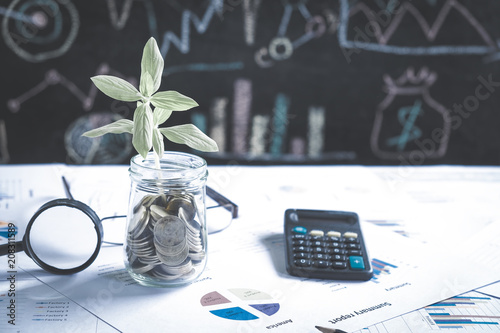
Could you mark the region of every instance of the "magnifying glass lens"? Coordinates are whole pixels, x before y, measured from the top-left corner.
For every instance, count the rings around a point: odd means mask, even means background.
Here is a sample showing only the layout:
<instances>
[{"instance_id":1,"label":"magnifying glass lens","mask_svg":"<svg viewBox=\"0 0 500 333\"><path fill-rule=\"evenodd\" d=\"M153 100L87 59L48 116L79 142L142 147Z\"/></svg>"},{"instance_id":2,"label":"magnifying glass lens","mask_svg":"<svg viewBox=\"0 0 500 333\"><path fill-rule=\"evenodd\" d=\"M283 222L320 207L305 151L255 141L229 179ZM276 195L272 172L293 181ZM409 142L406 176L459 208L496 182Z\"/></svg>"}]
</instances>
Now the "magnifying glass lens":
<instances>
[{"instance_id":1,"label":"magnifying glass lens","mask_svg":"<svg viewBox=\"0 0 500 333\"><path fill-rule=\"evenodd\" d=\"M58 205L45 210L39 214L33 222L31 228L29 235L29 241L32 249L32 253L37 256L39 260L46 264L59 269L72 269L80 266L87 262L93 255L100 242L98 238L94 222L86 213L79 209L73 207L62 205Z\"/></svg>"}]
</instances>

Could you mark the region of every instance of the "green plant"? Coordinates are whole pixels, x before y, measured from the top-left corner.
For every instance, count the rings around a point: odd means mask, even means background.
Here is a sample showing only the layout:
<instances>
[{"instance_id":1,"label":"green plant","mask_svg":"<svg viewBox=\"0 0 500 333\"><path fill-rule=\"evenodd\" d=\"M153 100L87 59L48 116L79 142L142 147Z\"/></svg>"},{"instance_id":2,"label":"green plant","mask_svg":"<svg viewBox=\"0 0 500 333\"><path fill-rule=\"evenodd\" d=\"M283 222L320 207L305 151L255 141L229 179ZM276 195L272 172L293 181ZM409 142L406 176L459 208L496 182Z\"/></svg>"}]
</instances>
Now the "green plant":
<instances>
[{"instance_id":1,"label":"green plant","mask_svg":"<svg viewBox=\"0 0 500 333\"><path fill-rule=\"evenodd\" d=\"M137 102L137 106L134 112L133 120L123 119L82 134L88 137L98 137L108 133L118 134L125 133L132 133L132 143L137 152L145 159L152 147L155 154L155 158L158 165L164 150L163 136L174 143L185 144L190 147L204 152L213 152L218 150L217 143L192 124L187 124L161 128L158 126L165 122L171 115L173 111L186 111L198 105L194 100L175 91L167 91L159 92L163 70L164 62L155 39L150 37L144 48L141 63L141 72L139 89L135 88L132 84L118 77L106 75L99 75L91 78L96 87L108 96L117 100L128 102Z\"/></svg>"}]
</instances>

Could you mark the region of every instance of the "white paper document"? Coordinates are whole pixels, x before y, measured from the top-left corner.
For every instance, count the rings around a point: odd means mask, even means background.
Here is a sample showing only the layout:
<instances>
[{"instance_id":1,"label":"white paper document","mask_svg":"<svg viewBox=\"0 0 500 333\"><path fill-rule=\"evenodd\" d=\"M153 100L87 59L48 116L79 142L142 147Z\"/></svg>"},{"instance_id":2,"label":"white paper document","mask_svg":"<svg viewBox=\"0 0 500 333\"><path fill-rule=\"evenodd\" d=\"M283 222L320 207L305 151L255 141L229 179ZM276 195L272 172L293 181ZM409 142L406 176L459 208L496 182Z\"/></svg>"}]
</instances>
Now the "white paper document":
<instances>
[{"instance_id":1,"label":"white paper document","mask_svg":"<svg viewBox=\"0 0 500 333\"><path fill-rule=\"evenodd\" d=\"M436 202L426 203L416 199L413 190L419 186L414 181L391 190L381 172L362 167L258 167L222 166L210 168L209 185L239 205L240 216L224 231L208 235L208 267L197 281L187 286L176 288L152 288L140 286L132 280L124 268L122 246L103 245L95 262L86 270L69 276L55 275L44 271L23 253L16 254L16 266L10 270L6 256L1 259L0 305L15 301L17 326L9 326L7 319L0 323L0 330L7 332L28 331L34 327L39 331L68 330L74 332L107 332L168 331L198 331L202 326L204 332L319 332L315 326L362 332L422 332L444 328L447 324L461 330L460 323L485 316L483 326L494 330L500 311L495 295L473 290L496 282L500 276L499 224L494 222L497 217L491 202L481 203L486 211L478 215L482 222L476 230L466 222L474 223L472 211L466 217L453 215L456 204L446 204L440 212ZM284 262L283 215L286 208L349 210L359 213L375 276L367 282L351 282L304 279L287 275ZM50 182L56 184L49 196L65 196L59 177L65 175L74 197L88 204L102 217L126 213L130 182L126 167L86 167L46 166L43 171L52 174ZM453 228L456 218L471 231L464 246L463 232L442 233L443 243L429 229L414 236L380 225L373 221L401 219L410 230L418 230L415 224L426 214L417 211L427 206L432 213L431 219L439 231ZM119 239L125 234L122 223L106 230L104 237ZM483 187L479 179L469 183L470 197L480 198ZM447 312L453 301L478 309L474 316L459 305ZM450 200L455 203L465 203L455 190L450 190ZM9 296L10 274L15 276L15 297ZM488 190L497 189L498 182L489 180ZM431 222L423 221L422 226L431 226ZM440 196L447 196L449 192L443 191ZM397 329L404 326L406 331Z\"/></svg>"}]
</instances>

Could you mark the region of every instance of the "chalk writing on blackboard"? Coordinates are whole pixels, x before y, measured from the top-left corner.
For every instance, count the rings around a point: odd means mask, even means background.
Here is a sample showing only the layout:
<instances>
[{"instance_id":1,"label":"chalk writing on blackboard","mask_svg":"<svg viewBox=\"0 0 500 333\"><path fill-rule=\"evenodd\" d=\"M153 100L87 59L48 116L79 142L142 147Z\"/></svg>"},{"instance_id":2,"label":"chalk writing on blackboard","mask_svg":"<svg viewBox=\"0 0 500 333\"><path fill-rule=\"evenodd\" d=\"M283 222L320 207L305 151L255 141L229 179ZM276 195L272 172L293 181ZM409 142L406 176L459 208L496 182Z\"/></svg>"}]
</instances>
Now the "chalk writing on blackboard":
<instances>
[{"instance_id":1,"label":"chalk writing on blackboard","mask_svg":"<svg viewBox=\"0 0 500 333\"><path fill-rule=\"evenodd\" d=\"M304 0L297 2L287 1L283 1L284 9L280 22L277 34L271 41L268 47L259 48L254 57L256 62L260 67L265 68L271 67L275 61L280 61L285 60L291 57L295 49L305 44L314 38L319 38L326 32L326 24L324 18L318 15L313 16L309 11ZM298 38L292 41L289 37L286 36L291 18L295 11L298 11L305 21L305 33Z\"/></svg>"},{"instance_id":2,"label":"chalk writing on blackboard","mask_svg":"<svg viewBox=\"0 0 500 333\"><path fill-rule=\"evenodd\" d=\"M15 98L10 99L7 103L9 109L13 114L19 111L23 103L31 99L36 97L50 87L56 85L60 85L81 102L83 110L88 111L92 109L97 92L97 88L89 81L89 89L87 94L85 92L64 76L55 69L48 69L41 82L36 85ZM96 71L95 75L101 75L108 74L123 77L123 75L112 69L106 64L101 64ZM132 77L126 80L137 86L137 79Z\"/></svg>"},{"instance_id":3,"label":"chalk writing on blackboard","mask_svg":"<svg viewBox=\"0 0 500 333\"><path fill-rule=\"evenodd\" d=\"M117 30L123 29L130 16L133 0L125 0L123 4L121 14L119 14L119 10L116 3L116 0L106 0L107 6L108 6L109 14L112 26ZM144 2L149 4L149 1Z\"/></svg>"},{"instance_id":4,"label":"chalk writing on blackboard","mask_svg":"<svg viewBox=\"0 0 500 333\"><path fill-rule=\"evenodd\" d=\"M40 62L63 55L70 49L78 33L80 22L78 11L70 0L64 1L44 0L46 1L29 1L13 0L8 8L0 7L0 15L3 15L2 24L2 36L4 41L12 50L16 55L25 60L31 62Z\"/></svg>"},{"instance_id":5,"label":"chalk writing on blackboard","mask_svg":"<svg viewBox=\"0 0 500 333\"><path fill-rule=\"evenodd\" d=\"M468 54L488 55L498 50L496 44L482 25L467 8L456 0L447 0L443 5L434 22L430 24L418 9L408 1L403 2L394 15L389 11L375 12L362 2L357 3L351 7L348 0L340 0L339 44L344 48L358 50L368 50L378 52L402 55L434 55L453 54L457 55ZM445 22L452 10L464 18L464 24L459 28L477 32L480 40L477 44L463 45L436 45L432 43L442 31ZM417 45L413 46L399 45L390 43L391 38L397 31L402 22L410 17L414 18L427 39L430 45ZM368 20L369 30L364 27L349 27L349 18L359 13L364 14ZM348 38L350 28L355 31L354 37Z\"/></svg>"},{"instance_id":6,"label":"chalk writing on blackboard","mask_svg":"<svg viewBox=\"0 0 500 333\"><path fill-rule=\"evenodd\" d=\"M216 14L221 15L223 14L223 0L211 0L201 20L195 13L190 10L184 10L181 19L181 24L180 37L171 31L167 31L163 34L160 51L164 59L169 50L172 43L181 53L186 54L190 52L191 38L191 23L199 34L204 34L207 30L212 20Z\"/></svg>"},{"instance_id":7,"label":"chalk writing on blackboard","mask_svg":"<svg viewBox=\"0 0 500 333\"><path fill-rule=\"evenodd\" d=\"M437 79L437 74L425 68L416 73L413 69L409 67L396 81L388 75L384 76L385 85L384 89L388 94L377 108L371 139L371 147L374 154L384 160L400 160L405 157L417 160L422 164L424 159L442 157L446 153L451 130L451 120L450 111L435 100L430 94L429 90Z\"/></svg>"}]
</instances>

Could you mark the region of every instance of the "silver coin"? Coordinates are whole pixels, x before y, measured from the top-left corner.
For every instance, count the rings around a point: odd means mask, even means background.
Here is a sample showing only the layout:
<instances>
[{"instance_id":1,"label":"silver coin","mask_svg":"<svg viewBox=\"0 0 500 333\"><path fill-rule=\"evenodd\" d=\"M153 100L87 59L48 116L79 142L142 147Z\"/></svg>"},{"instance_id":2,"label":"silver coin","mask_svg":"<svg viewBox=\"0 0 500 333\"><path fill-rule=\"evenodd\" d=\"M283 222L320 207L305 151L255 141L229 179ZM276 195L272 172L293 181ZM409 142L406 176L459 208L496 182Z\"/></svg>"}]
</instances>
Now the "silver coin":
<instances>
[{"instance_id":1,"label":"silver coin","mask_svg":"<svg viewBox=\"0 0 500 333\"><path fill-rule=\"evenodd\" d=\"M155 195L145 195L140 201L133 209L133 213L135 214L137 210L141 209L141 207L148 208L157 198L157 196Z\"/></svg>"},{"instance_id":2,"label":"silver coin","mask_svg":"<svg viewBox=\"0 0 500 333\"><path fill-rule=\"evenodd\" d=\"M143 233L147 226L149 222L149 212L143 207L143 208L138 210L138 212L133 215L131 219L131 221L129 225L129 234L133 236L135 238L139 237Z\"/></svg>"},{"instance_id":3,"label":"silver coin","mask_svg":"<svg viewBox=\"0 0 500 333\"><path fill-rule=\"evenodd\" d=\"M152 265L143 264L138 261L133 261L135 262L130 263L130 267L135 273L139 274L143 274L153 269L155 267Z\"/></svg>"},{"instance_id":4,"label":"silver coin","mask_svg":"<svg viewBox=\"0 0 500 333\"><path fill-rule=\"evenodd\" d=\"M184 222L179 218L175 216L168 215L158 220L154 228L154 238L156 243L162 246L174 246L186 241L186 226Z\"/></svg>"},{"instance_id":5,"label":"silver coin","mask_svg":"<svg viewBox=\"0 0 500 333\"><path fill-rule=\"evenodd\" d=\"M154 205L154 204L150 206L150 213L152 218L157 221L164 217L168 214L165 208L162 207L158 205Z\"/></svg>"},{"instance_id":6,"label":"silver coin","mask_svg":"<svg viewBox=\"0 0 500 333\"><path fill-rule=\"evenodd\" d=\"M157 205L162 207L166 207L166 206L168 199L167 195L165 194L159 194L161 195L157 195L153 201L152 204Z\"/></svg>"},{"instance_id":7,"label":"silver coin","mask_svg":"<svg viewBox=\"0 0 500 333\"><path fill-rule=\"evenodd\" d=\"M161 253L157 251L157 255L159 260L166 265L171 266L179 265L180 264L188 257L189 249L187 242L181 252L175 255L164 255Z\"/></svg>"},{"instance_id":8,"label":"silver coin","mask_svg":"<svg viewBox=\"0 0 500 333\"><path fill-rule=\"evenodd\" d=\"M149 272L150 275L156 278L169 281L178 279L182 277L182 274L172 274L166 273L161 267L164 265L159 265Z\"/></svg>"},{"instance_id":9,"label":"silver coin","mask_svg":"<svg viewBox=\"0 0 500 333\"><path fill-rule=\"evenodd\" d=\"M154 245L157 252L164 255L169 256L173 256L178 254L182 252L187 243L187 241L185 241L173 246L166 246L159 244L155 241L154 240Z\"/></svg>"},{"instance_id":10,"label":"silver coin","mask_svg":"<svg viewBox=\"0 0 500 333\"><path fill-rule=\"evenodd\" d=\"M174 266L165 265L165 264L161 265L160 268L165 272L172 275L181 275L189 273L192 270L193 266L192 262L190 258L186 258L183 262L178 265Z\"/></svg>"},{"instance_id":11,"label":"silver coin","mask_svg":"<svg viewBox=\"0 0 500 333\"><path fill-rule=\"evenodd\" d=\"M194 261L200 261L204 259L205 257L205 252L203 251L199 251L201 252L189 252L188 256Z\"/></svg>"},{"instance_id":12,"label":"silver coin","mask_svg":"<svg viewBox=\"0 0 500 333\"><path fill-rule=\"evenodd\" d=\"M184 194L185 195L177 195L172 197L168 202L166 208L167 212L172 215L178 216L181 208L184 210L185 217L187 221L193 220L196 214L196 209L193 198L192 196Z\"/></svg>"}]
</instances>

